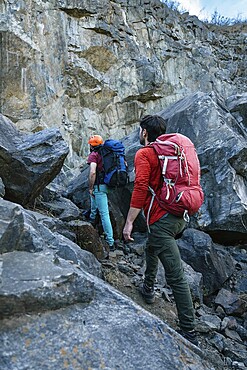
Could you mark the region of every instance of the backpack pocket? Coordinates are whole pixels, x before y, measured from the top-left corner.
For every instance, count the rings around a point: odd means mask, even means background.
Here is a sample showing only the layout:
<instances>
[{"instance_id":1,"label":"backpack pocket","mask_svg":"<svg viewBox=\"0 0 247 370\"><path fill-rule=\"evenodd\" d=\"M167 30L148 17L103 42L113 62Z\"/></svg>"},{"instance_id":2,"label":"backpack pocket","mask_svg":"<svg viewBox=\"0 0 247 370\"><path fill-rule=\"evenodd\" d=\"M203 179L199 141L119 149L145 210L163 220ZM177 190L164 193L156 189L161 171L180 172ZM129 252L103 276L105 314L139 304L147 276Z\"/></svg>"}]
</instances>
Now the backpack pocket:
<instances>
[{"instance_id":1,"label":"backpack pocket","mask_svg":"<svg viewBox=\"0 0 247 370\"><path fill-rule=\"evenodd\" d=\"M104 181L108 186L113 188L116 187L124 187L128 182L128 176L127 171L116 170L116 169L106 174L105 175Z\"/></svg>"},{"instance_id":2,"label":"backpack pocket","mask_svg":"<svg viewBox=\"0 0 247 370\"><path fill-rule=\"evenodd\" d=\"M179 217L183 217L184 211L187 211L190 216L194 215L199 209L203 202L204 198L203 192L200 187L195 187L182 189L175 186L168 190L168 192L163 190L165 189L163 188L160 195L158 199L160 206L168 211L169 213Z\"/></svg>"}]
</instances>

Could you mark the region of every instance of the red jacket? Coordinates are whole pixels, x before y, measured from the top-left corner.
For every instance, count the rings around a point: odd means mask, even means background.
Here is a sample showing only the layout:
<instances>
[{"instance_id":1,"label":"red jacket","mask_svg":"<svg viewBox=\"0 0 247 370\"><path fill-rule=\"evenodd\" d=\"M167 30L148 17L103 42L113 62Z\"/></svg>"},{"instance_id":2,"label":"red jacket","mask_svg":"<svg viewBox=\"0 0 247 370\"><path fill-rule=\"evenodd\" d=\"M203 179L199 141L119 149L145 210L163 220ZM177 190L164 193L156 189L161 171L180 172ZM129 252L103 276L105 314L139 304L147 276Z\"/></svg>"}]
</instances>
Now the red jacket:
<instances>
[{"instance_id":1,"label":"red jacket","mask_svg":"<svg viewBox=\"0 0 247 370\"><path fill-rule=\"evenodd\" d=\"M135 174L134 189L132 195L130 207L139 208L139 209L143 208L145 216L147 217L147 215L151 200L152 196L148 188L149 185L156 193L161 187L163 180L162 178L159 160L153 148L146 146L138 150L135 156ZM160 206L155 198L150 212L149 223L150 225L160 219L167 212L162 208Z\"/></svg>"}]
</instances>

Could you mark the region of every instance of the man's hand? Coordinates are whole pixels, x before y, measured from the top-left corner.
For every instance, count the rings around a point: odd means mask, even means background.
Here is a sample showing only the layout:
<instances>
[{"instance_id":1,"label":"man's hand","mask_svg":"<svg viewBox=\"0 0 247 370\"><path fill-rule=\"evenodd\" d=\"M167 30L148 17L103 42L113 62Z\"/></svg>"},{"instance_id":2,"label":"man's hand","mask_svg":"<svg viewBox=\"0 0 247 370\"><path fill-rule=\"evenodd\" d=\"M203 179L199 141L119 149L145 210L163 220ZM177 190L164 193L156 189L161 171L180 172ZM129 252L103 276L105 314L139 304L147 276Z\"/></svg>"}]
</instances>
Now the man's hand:
<instances>
[{"instance_id":1,"label":"man's hand","mask_svg":"<svg viewBox=\"0 0 247 370\"><path fill-rule=\"evenodd\" d=\"M130 209L129 209L125 225L123 231L123 235L124 239L126 242L130 241L134 241L134 240L131 236L132 228L133 230L133 225L134 221L138 215L140 213L141 209L137 209L137 208L130 207Z\"/></svg>"},{"instance_id":2,"label":"man's hand","mask_svg":"<svg viewBox=\"0 0 247 370\"><path fill-rule=\"evenodd\" d=\"M123 235L124 239L127 243L129 241L133 241L135 240L131 237L131 233L133 228L133 223L131 222L126 221L126 223L123 230Z\"/></svg>"}]
</instances>

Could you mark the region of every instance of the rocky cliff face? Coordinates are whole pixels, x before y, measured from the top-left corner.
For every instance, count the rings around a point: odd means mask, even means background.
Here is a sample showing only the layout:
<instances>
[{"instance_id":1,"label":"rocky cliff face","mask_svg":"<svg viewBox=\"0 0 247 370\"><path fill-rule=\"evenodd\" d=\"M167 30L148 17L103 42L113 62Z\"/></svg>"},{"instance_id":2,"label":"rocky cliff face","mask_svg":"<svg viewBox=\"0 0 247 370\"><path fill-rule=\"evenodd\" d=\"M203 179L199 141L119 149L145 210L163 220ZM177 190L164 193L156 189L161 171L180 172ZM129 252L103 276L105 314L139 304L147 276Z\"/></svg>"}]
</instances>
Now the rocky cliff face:
<instances>
[{"instance_id":1,"label":"rocky cliff face","mask_svg":"<svg viewBox=\"0 0 247 370\"><path fill-rule=\"evenodd\" d=\"M159 111L180 99L196 91L209 92L213 91L225 98L246 91L246 39L247 25L219 28L206 25L197 19L186 14L181 15L169 9L158 0L119 0L115 1L103 0L99 1L81 0L24 0L20 1L0 0L0 43L1 47L0 62L0 112L14 121L19 130L33 132L55 126L60 129L70 148L70 153L66 161L70 167L75 166L88 153L87 137L95 132L100 132L104 137L113 136L119 139L129 133L136 125L141 115Z\"/></svg>"},{"instance_id":2,"label":"rocky cliff face","mask_svg":"<svg viewBox=\"0 0 247 370\"><path fill-rule=\"evenodd\" d=\"M247 337L246 298L247 150L246 145L247 113L246 74L246 26L225 28L210 27L187 14L174 13L157 0L0 0L0 199L0 228L0 344L0 368L4 370L28 368L33 369L95 368L158 369L228 369L246 369L246 341ZM140 115L157 112L168 120L168 131L177 131L188 135L196 145L201 163L205 201L201 210L178 241L182 258L192 266L185 267L197 308L197 330L200 334L200 348L196 348L176 333L175 306L171 301L163 270L158 275L158 284L155 288L157 302L150 314L139 306L140 301L138 288L142 283L146 223L142 216L137 223L136 243L126 247L122 244L106 261L103 235L99 236L99 225L94 229L85 219L84 208L88 199L87 176L84 171L66 187L67 193L61 191L65 181L63 173L58 174L65 160L75 176L77 165L88 155L87 137L97 131L104 136L124 137L131 181L121 195L114 191L109 197L115 233L120 236L127 211L134 177L133 158L138 146L137 127ZM119 291L106 284L103 279L116 287ZM55 178L50 188L45 186ZM223 248L221 242L230 245Z\"/></svg>"}]
</instances>

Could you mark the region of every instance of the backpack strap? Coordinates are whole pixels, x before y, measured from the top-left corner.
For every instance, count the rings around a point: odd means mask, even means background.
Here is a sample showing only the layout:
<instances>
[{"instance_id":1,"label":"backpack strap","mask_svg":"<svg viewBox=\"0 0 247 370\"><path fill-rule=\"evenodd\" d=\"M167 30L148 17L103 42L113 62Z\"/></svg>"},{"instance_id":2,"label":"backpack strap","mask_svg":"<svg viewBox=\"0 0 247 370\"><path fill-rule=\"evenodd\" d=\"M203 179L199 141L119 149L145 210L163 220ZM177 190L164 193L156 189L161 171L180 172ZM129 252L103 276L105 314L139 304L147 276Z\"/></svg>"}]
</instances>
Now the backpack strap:
<instances>
[{"instance_id":1,"label":"backpack strap","mask_svg":"<svg viewBox=\"0 0 247 370\"><path fill-rule=\"evenodd\" d=\"M104 170L100 171L99 170L97 165L96 172L96 177L95 186L96 184L98 188L98 192L100 190L99 187L100 184L104 184L103 180L104 178ZM103 147L101 144L99 145L95 147L94 147L93 151L97 152L102 158L102 166L103 164L103 160L102 151Z\"/></svg>"},{"instance_id":2,"label":"backpack strap","mask_svg":"<svg viewBox=\"0 0 247 370\"><path fill-rule=\"evenodd\" d=\"M151 192L152 196L149 207L147 214L147 227L149 234L150 232L149 221L150 217L150 213L154 200L154 199L156 195L155 191L149 186L149 191ZM188 223L190 221L190 217L188 211L189 210L185 210L182 217L184 220L184 221ZM183 192L182 191L179 195L180 198L183 194ZM159 202L158 198L156 198L158 202Z\"/></svg>"},{"instance_id":3,"label":"backpack strap","mask_svg":"<svg viewBox=\"0 0 247 370\"><path fill-rule=\"evenodd\" d=\"M147 227L149 234L150 232L149 221L150 217L150 213L156 194L153 189L150 186L148 187L150 192L151 192L152 196L148 210L147 215Z\"/></svg>"}]
</instances>

